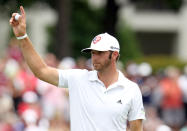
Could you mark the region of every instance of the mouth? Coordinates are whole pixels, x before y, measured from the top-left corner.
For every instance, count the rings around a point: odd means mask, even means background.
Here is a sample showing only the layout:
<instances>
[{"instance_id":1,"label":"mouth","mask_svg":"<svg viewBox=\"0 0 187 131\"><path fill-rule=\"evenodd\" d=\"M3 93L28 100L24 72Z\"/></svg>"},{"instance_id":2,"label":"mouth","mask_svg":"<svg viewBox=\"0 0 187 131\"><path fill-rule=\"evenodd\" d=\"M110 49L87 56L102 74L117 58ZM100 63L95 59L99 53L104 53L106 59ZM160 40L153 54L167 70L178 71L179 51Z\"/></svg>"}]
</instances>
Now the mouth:
<instances>
[{"instance_id":1,"label":"mouth","mask_svg":"<svg viewBox=\"0 0 187 131\"><path fill-rule=\"evenodd\" d=\"M99 67L100 64L96 63L94 63L93 66L95 68Z\"/></svg>"},{"instance_id":2,"label":"mouth","mask_svg":"<svg viewBox=\"0 0 187 131\"><path fill-rule=\"evenodd\" d=\"M96 65L99 65L99 63L93 63L94 67Z\"/></svg>"}]
</instances>

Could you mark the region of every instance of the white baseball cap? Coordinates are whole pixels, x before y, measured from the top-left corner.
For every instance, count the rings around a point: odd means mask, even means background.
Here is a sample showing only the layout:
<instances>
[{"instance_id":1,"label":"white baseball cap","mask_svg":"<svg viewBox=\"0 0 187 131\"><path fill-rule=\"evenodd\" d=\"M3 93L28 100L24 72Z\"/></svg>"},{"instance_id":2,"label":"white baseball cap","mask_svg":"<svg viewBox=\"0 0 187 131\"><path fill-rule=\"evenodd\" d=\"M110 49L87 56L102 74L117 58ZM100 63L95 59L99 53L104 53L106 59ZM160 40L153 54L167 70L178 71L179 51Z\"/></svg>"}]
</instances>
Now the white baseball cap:
<instances>
[{"instance_id":1,"label":"white baseball cap","mask_svg":"<svg viewBox=\"0 0 187 131\"><path fill-rule=\"evenodd\" d=\"M114 37L107 33L103 33L101 34L100 34L95 37L94 38L91 43L90 47L88 48L84 48L86 49L81 50L81 52L87 52L85 53L92 51L90 50L103 51L115 51L119 52L120 50L119 44L118 40Z\"/></svg>"}]
</instances>

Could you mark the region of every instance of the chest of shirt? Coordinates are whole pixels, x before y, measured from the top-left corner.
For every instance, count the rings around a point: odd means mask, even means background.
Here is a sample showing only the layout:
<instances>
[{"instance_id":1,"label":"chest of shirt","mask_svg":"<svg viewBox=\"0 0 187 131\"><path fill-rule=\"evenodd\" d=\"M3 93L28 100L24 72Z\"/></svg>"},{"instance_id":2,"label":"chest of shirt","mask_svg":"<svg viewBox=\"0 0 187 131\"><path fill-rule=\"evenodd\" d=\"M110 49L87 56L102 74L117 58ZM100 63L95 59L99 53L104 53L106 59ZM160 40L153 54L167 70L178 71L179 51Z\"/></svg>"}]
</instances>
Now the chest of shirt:
<instances>
[{"instance_id":1,"label":"chest of shirt","mask_svg":"<svg viewBox=\"0 0 187 131\"><path fill-rule=\"evenodd\" d=\"M69 88L70 92L70 100L76 99L76 102L78 102L81 109L85 110L91 115L94 117L98 117L102 116L108 118L108 117L116 119L126 119L131 105L131 98L129 95L128 90L125 89L125 87L119 86L114 85L113 87L109 87L107 90L103 85L103 84L96 81L92 81L84 82L84 83L76 81L76 84L74 82L73 85L77 85L76 87Z\"/></svg>"}]
</instances>

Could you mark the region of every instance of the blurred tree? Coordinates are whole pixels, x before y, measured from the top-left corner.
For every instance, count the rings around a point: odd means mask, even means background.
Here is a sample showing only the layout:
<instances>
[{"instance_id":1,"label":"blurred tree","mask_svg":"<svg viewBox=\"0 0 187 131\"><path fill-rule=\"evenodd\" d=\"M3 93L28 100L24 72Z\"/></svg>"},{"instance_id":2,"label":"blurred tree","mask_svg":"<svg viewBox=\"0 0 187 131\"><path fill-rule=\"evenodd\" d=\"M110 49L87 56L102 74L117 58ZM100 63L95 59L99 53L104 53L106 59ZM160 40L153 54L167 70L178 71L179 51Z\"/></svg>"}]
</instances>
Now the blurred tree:
<instances>
[{"instance_id":1,"label":"blurred tree","mask_svg":"<svg viewBox=\"0 0 187 131\"><path fill-rule=\"evenodd\" d=\"M120 8L120 7L116 2L116 0L107 0L106 7L105 6L105 11L103 23L104 31L105 31L112 35L116 35L117 31L116 33L116 26L118 19L118 12Z\"/></svg>"},{"instance_id":2,"label":"blurred tree","mask_svg":"<svg viewBox=\"0 0 187 131\"><path fill-rule=\"evenodd\" d=\"M139 10L142 10L149 9L162 11L160 10L168 10L176 12L179 11L181 6L182 6L183 2L183 0L128 0L133 3L134 3Z\"/></svg>"},{"instance_id":3,"label":"blurred tree","mask_svg":"<svg viewBox=\"0 0 187 131\"><path fill-rule=\"evenodd\" d=\"M121 47L120 54L120 59L124 65L125 63L126 65L126 62L137 59L137 58L141 58L143 55L141 50L140 49L138 41L137 42L135 34L128 25L125 24L127 23L120 23L118 26L118 31L119 29L118 33L120 35L118 36L119 38L118 39L120 43L120 49Z\"/></svg>"},{"instance_id":4,"label":"blurred tree","mask_svg":"<svg viewBox=\"0 0 187 131\"><path fill-rule=\"evenodd\" d=\"M115 0L107 0L107 3L105 8L97 9L90 8L87 0L72 0L71 3L71 13L70 22L71 20L70 29L70 33L68 34L71 38L68 44L64 43L62 44L66 45L65 44L68 46L65 46L67 48L62 47L55 47L51 44L49 45L49 49L54 49L58 48L58 50L62 52L60 53L67 52L63 56L69 55L75 57L75 58L80 56L80 50L90 45L91 41L95 35L100 33L103 32L107 32L113 35L116 35L117 31L116 33L117 16L119 8ZM53 37L51 41L54 43L54 41L58 40L58 38L53 40ZM63 48L67 51L62 51L64 50L61 48ZM59 45L58 41L57 41L58 45L59 46ZM59 28L61 27L56 27Z\"/></svg>"},{"instance_id":5,"label":"blurred tree","mask_svg":"<svg viewBox=\"0 0 187 131\"><path fill-rule=\"evenodd\" d=\"M71 17L69 18L71 23L69 25L69 33L66 35L69 35L69 44L66 44L67 46L67 48L64 48L66 50L70 53L71 52L68 56L72 56L76 58L80 56L85 54L80 54L80 50L86 47L87 46L89 46L92 39L95 35L101 32L102 28L101 24L103 13L104 12L103 9L97 9L95 10L90 8L88 3L87 0L72 0L71 3L71 10L70 15ZM54 28L58 29L57 28L59 27L50 27L48 28L49 34L49 43L48 50L51 52L55 53L56 49L55 48L58 48L59 51L63 52L63 50L62 48L64 47L56 47L60 45L59 44L56 38L56 34ZM55 47L54 43L58 43ZM68 49L67 49L68 47L71 51L68 51ZM66 53L63 57L67 55ZM59 59L63 58L62 57L60 58Z\"/></svg>"},{"instance_id":6,"label":"blurred tree","mask_svg":"<svg viewBox=\"0 0 187 131\"><path fill-rule=\"evenodd\" d=\"M88 3L87 1L73 0L72 9L72 13L71 22L72 20L71 27L71 38L73 53L73 57L77 58L78 57L81 55L85 55L84 54L80 54L80 50L90 45L91 41L95 35L102 32L103 30L102 24L103 16L104 12L103 9L94 9L90 8ZM85 57L87 57L86 54Z\"/></svg>"},{"instance_id":7,"label":"blurred tree","mask_svg":"<svg viewBox=\"0 0 187 131\"><path fill-rule=\"evenodd\" d=\"M57 57L57 58L61 59L63 57L67 56L71 56L72 52L71 44L70 39L69 33L70 19L71 5L71 1L69 0L55 0L56 8L56 9L58 13L58 20L56 28L56 42L54 43L55 45L55 53Z\"/></svg>"},{"instance_id":8,"label":"blurred tree","mask_svg":"<svg viewBox=\"0 0 187 131\"><path fill-rule=\"evenodd\" d=\"M14 12L18 10L20 5L29 6L35 1L37 0L31 0L33 1L29 0L0 0L0 11L3 12L8 12L11 16L12 12Z\"/></svg>"}]
</instances>

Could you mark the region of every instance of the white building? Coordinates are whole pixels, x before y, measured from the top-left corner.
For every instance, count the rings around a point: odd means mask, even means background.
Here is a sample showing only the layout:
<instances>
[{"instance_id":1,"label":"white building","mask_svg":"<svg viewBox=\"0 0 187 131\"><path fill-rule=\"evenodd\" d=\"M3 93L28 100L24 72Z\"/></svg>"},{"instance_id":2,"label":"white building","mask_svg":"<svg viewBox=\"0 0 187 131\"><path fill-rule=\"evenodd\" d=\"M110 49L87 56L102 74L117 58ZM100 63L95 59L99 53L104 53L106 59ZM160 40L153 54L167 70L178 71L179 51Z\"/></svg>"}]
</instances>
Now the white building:
<instances>
[{"instance_id":1,"label":"white building","mask_svg":"<svg viewBox=\"0 0 187 131\"><path fill-rule=\"evenodd\" d=\"M145 47L144 52L145 53L149 54L154 53L165 53L176 56L182 60L187 60L187 3L185 0L184 3L181 8L179 12L159 11L136 11L135 6L131 5L124 8L122 10L120 14L121 18L132 27L132 28L137 34L142 43L140 44Z\"/></svg>"}]
</instances>

